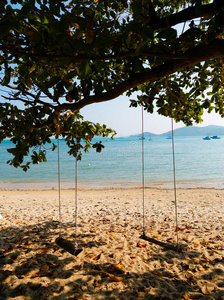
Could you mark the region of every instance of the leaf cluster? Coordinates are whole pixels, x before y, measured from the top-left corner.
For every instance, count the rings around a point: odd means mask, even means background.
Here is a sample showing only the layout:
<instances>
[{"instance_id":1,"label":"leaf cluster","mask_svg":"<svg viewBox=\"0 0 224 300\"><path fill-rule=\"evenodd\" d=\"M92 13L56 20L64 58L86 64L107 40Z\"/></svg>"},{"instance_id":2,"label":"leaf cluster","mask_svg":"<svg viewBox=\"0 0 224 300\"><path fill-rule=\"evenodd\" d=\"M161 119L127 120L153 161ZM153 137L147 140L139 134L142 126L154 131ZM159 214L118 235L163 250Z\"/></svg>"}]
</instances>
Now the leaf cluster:
<instances>
[{"instance_id":1,"label":"leaf cluster","mask_svg":"<svg viewBox=\"0 0 224 300\"><path fill-rule=\"evenodd\" d=\"M113 135L113 131L105 126L81 120L79 110L84 106L114 99L125 93L131 98L131 106L143 105L150 114L157 110L160 115L172 117L177 121L184 121L186 125L191 125L193 121L201 122L204 110L214 110L224 116L223 107L224 5L223 0L156 0L152 1L144 0L93 0L66 1L62 0L12 0L0 2L0 82L7 94L2 94L0 120L0 140L9 137L16 146L15 150L10 150L14 157L9 163L15 166L23 166L23 161L31 149L38 147L30 158L33 163L44 161L47 156L43 145L50 143L50 137L61 135L67 142L70 149L69 154L80 158L80 152L87 151L92 145L98 152L103 148L101 143L94 145L91 141L94 136ZM131 97L134 92L138 92L137 100ZM29 165L25 165L25 171ZM81 140L85 141L84 146Z\"/></svg>"}]
</instances>

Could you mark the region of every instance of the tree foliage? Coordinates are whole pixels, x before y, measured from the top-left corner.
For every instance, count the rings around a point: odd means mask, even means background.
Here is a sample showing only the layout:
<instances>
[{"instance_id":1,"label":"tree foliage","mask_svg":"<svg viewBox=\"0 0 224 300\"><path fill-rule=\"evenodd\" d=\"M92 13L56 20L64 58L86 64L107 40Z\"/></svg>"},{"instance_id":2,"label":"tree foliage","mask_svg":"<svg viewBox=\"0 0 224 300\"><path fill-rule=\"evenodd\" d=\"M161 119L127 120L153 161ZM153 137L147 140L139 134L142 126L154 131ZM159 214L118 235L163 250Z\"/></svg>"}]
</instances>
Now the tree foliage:
<instances>
[{"instance_id":1,"label":"tree foliage","mask_svg":"<svg viewBox=\"0 0 224 300\"><path fill-rule=\"evenodd\" d=\"M204 110L214 110L224 116L223 103L223 68L224 46L223 34L224 22L224 1L220 0L117 0L80 0L76 1L52 0L12 0L10 1L0 1L0 49L1 83L8 95L2 94L0 106L0 141L9 136L16 147L9 150L15 157L9 162L16 167L21 166L26 170L30 163L24 164L24 158L33 148L32 163L38 163L46 159L44 145L50 142L50 136L64 136L70 148L69 153L80 157L81 148L87 151L94 136L107 136L114 133L110 128L82 120L79 110L84 106L113 99L125 93L130 97L131 106L143 105L150 114L157 108L159 114L172 117L177 121L184 121L186 125L191 125L193 120L200 122ZM139 91L137 100L131 98L132 93ZM101 150L102 144L93 144L97 151ZM81 142L82 138L85 142L85 147Z\"/></svg>"}]
</instances>

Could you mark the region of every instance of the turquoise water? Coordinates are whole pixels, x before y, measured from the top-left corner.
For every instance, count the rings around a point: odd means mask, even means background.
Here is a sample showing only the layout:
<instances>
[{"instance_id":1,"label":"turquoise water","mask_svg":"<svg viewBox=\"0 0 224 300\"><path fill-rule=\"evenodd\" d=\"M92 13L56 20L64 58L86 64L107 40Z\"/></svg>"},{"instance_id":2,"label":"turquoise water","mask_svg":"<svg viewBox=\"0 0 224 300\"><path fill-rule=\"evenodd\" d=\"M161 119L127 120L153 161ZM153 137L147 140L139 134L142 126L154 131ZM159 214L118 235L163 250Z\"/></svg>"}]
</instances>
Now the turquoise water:
<instances>
[{"instance_id":1,"label":"turquoise water","mask_svg":"<svg viewBox=\"0 0 224 300\"><path fill-rule=\"evenodd\" d=\"M84 186L107 187L122 187L141 186L142 180L142 162L141 149L142 141L137 138L117 138L114 140L104 140L105 149L100 153L96 153L94 149L88 153L83 155L81 162L78 162L78 186ZM176 177L177 187L207 187L224 188L224 136L219 140L213 140L205 141L200 137L175 137L175 155ZM10 159L11 155L5 150L14 146L8 141L3 141L0 145L0 151L1 155L0 164L0 188L27 188L31 187L52 188L57 188L58 173L57 164L57 152L48 151L48 162L37 165L32 165L30 169L26 173L19 169L6 165L6 161ZM145 186L169 187L173 187L172 140L161 138L146 139L144 140L145 158ZM66 153L68 149L64 141L60 139L60 174L62 187L74 187L75 160Z\"/></svg>"}]
</instances>

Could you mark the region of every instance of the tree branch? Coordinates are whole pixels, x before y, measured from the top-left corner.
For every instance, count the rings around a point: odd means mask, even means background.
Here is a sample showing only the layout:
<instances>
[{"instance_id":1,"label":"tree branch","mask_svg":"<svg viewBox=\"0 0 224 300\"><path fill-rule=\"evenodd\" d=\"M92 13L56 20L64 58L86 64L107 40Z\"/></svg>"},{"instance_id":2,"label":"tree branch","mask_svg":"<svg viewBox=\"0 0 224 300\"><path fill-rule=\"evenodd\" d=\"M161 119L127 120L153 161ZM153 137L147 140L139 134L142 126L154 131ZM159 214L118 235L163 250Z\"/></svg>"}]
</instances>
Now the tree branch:
<instances>
[{"instance_id":1,"label":"tree branch","mask_svg":"<svg viewBox=\"0 0 224 300\"><path fill-rule=\"evenodd\" d=\"M154 27L151 23L150 25L155 29L172 27L183 22L189 21L196 18L206 17L210 17L224 9L224 1L222 0L214 0L213 3L205 5L201 5L200 13L196 10L195 6L190 7L183 10L177 13L157 20L157 21Z\"/></svg>"},{"instance_id":2,"label":"tree branch","mask_svg":"<svg viewBox=\"0 0 224 300\"><path fill-rule=\"evenodd\" d=\"M54 54L50 55L42 53L36 53L28 52L24 47L24 50L14 49L10 46L5 47L7 46L0 45L0 50L5 51L9 51L14 54L22 56L26 56L30 58L34 58L53 59L53 60L58 59L69 59L75 62L90 61L90 60L94 61L98 61L114 59L120 59L130 57L136 54L136 50L132 50L124 52L120 52L120 53L115 55L113 54L109 54L101 56L95 55L86 56L80 55L74 55ZM142 53L142 55L140 56L149 57L171 58L174 59L182 59L183 57L177 55L166 53L157 52L149 51L145 49Z\"/></svg>"},{"instance_id":3,"label":"tree branch","mask_svg":"<svg viewBox=\"0 0 224 300\"><path fill-rule=\"evenodd\" d=\"M163 77L168 76L174 73L191 66L204 61L220 58L224 58L224 40L216 40L207 45L202 45L198 46L193 49L189 50L185 53L185 58L181 60L168 60L163 64L157 67L147 70L143 72L134 74L130 79L119 84L113 89L109 91L102 93L99 95L94 95L87 97L80 101L72 104L64 103L54 109L59 112L69 110L78 110L90 104L94 103L98 103L108 101L118 97L128 90L132 89L146 82L150 82L158 80Z\"/></svg>"}]
</instances>

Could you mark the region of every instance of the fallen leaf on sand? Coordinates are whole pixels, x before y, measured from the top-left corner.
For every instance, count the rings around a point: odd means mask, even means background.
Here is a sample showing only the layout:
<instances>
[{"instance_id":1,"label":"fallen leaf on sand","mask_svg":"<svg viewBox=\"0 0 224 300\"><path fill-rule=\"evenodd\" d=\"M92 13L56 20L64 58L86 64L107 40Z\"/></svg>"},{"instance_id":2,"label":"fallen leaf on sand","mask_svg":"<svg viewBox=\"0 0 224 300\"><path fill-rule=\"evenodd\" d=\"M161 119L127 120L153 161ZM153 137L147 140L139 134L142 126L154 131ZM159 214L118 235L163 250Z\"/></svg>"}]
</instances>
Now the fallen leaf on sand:
<instances>
[{"instance_id":1,"label":"fallen leaf on sand","mask_svg":"<svg viewBox=\"0 0 224 300\"><path fill-rule=\"evenodd\" d=\"M154 270L156 271L152 271L152 272L154 275L161 276L162 275L160 271Z\"/></svg>"},{"instance_id":2,"label":"fallen leaf on sand","mask_svg":"<svg viewBox=\"0 0 224 300\"><path fill-rule=\"evenodd\" d=\"M188 297L187 295L183 295L183 299L186 300L193 300L193 299Z\"/></svg>"},{"instance_id":3,"label":"fallen leaf on sand","mask_svg":"<svg viewBox=\"0 0 224 300\"><path fill-rule=\"evenodd\" d=\"M162 236L159 234L155 234L154 237L157 238Z\"/></svg>"},{"instance_id":4,"label":"fallen leaf on sand","mask_svg":"<svg viewBox=\"0 0 224 300\"><path fill-rule=\"evenodd\" d=\"M49 270L49 266L47 264L45 265L41 268L42 273L43 272L47 272Z\"/></svg>"},{"instance_id":5,"label":"fallen leaf on sand","mask_svg":"<svg viewBox=\"0 0 224 300\"><path fill-rule=\"evenodd\" d=\"M107 273L107 276L112 280L116 282L124 281L123 280L123 278L121 277L119 277L109 273Z\"/></svg>"},{"instance_id":6,"label":"fallen leaf on sand","mask_svg":"<svg viewBox=\"0 0 224 300\"><path fill-rule=\"evenodd\" d=\"M114 264L113 266L114 268L123 269L123 265L119 264Z\"/></svg>"},{"instance_id":7,"label":"fallen leaf on sand","mask_svg":"<svg viewBox=\"0 0 224 300\"><path fill-rule=\"evenodd\" d=\"M44 275L40 273L33 273L35 274L31 275L31 278L42 277Z\"/></svg>"},{"instance_id":8,"label":"fallen leaf on sand","mask_svg":"<svg viewBox=\"0 0 224 300\"><path fill-rule=\"evenodd\" d=\"M146 244L142 244L138 242L137 245L137 247L142 248L148 246Z\"/></svg>"},{"instance_id":9,"label":"fallen leaf on sand","mask_svg":"<svg viewBox=\"0 0 224 300\"><path fill-rule=\"evenodd\" d=\"M205 258L201 258L200 261L205 263L210 262L210 260Z\"/></svg>"},{"instance_id":10,"label":"fallen leaf on sand","mask_svg":"<svg viewBox=\"0 0 224 300\"><path fill-rule=\"evenodd\" d=\"M46 249L41 249L40 252L43 253L47 253L48 250Z\"/></svg>"},{"instance_id":11,"label":"fallen leaf on sand","mask_svg":"<svg viewBox=\"0 0 224 300\"><path fill-rule=\"evenodd\" d=\"M18 274L17 277L18 279L22 279L26 277L25 275Z\"/></svg>"},{"instance_id":12,"label":"fallen leaf on sand","mask_svg":"<svg viewBox=\"0 0 224 300\"><path fill-rule=\"evenodd\" d=\"M210 293L206 285L205 284L202 288L201 286L201 292L205 295L211 294Z\"/></svg>"},{"instance_id":13,"label":"fallen leaf on sand","mask_svg":"<svg viewBox=\"0 0 224 300\"><path fill-rule=\"evenodd\" d=\"M87 255L87 258L91 258L90 259L96 256L95 254L91 253Z\"/></svg>"},{"instance_id":14,"label":"fallen leaf on sand","mask_svg":"<svg viewBox=\"0 0 224 300\"><path fill-rule=\"evenodd\" d=\"M198 270L200 271L204 271L206 270L202 267L199 267Z\"/></svg>"},{"instance_id":15,"label":"fallen leaf on sand","mask_svg":"<svg viewBox=\"0 0 224 300\"><path fill-rule=\"evenodd\" d=\"M124 273L123 269L123 265L119 264L114 264L113 267L113 271L116 273L121 273L119 274Z\"/></svg>"}]
</instances>

